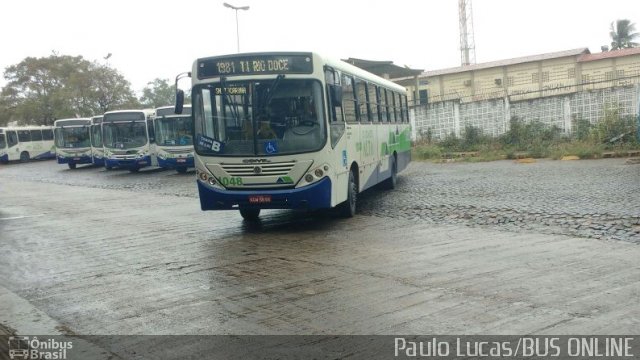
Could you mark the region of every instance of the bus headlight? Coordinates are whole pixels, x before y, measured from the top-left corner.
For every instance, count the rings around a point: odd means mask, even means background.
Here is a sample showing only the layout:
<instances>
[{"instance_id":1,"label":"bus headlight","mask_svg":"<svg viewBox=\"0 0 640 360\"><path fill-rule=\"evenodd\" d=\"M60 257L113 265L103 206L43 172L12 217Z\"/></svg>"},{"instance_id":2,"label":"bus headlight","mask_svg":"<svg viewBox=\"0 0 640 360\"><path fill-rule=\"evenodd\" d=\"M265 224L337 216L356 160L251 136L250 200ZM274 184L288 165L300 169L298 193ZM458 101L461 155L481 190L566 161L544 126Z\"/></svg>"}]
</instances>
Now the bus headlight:
<instances>
[{"instance_id":1,"label":"bus headlight","mask_svg":"<svg viewBox=\"0 0 640 360\"><path fill-rule=\"evenodd\" d=\"M205 171L203 171L196 169L196 177L201 181L208 184L210 186L220 189L224 189L217 181L215 177L209 174Z\"/></svg>"},{"instance_id":2,"label":"bus headlight","mask_svg":"<svg viewBox=\"0 0 640 360\"><path fill-rule=\"evenodd\" d=\"M308 184L310 184L321 179L327 175L329 171L330 167L326 164L322 165L309 171L304 177L304 181Z\"/></svg>"}]
</instances>

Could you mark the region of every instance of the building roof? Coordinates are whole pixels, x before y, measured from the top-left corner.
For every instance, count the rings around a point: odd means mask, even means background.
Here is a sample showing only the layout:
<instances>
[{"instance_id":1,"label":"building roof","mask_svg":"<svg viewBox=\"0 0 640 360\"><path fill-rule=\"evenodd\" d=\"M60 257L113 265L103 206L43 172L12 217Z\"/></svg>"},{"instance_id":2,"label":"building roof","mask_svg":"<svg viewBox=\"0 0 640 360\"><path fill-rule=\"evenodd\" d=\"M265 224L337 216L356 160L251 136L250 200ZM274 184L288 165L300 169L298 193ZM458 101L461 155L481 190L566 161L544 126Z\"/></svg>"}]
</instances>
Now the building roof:
<instances>
[{"instance_id":1,"label":"building roof","mask_svg":"<svg viewBox=\"0 0 640 360\"><path fill-rule=\"evenodd\" d=\"M351 58L341 60L371 73L383 77L387 74L389 79L393 79L419 75L424 73L422 69L413 69L396 65L391 61L377 61Z\"/></svg>"},{"instance_id":2,"label":"building roof","mask_svg":"<svg viewBox=\"0 0 640 360\"><path fill-rule=\"evenodd\" d=\"M593 54L588 53L579 56L577 62L586 62L599 60L603 59L614 58L632 55L640 54L640 48L626 48L624 49L614 50Z\"/></svg>"},{"instance_id":3,"label":"building roof","mask_svg":"<svg viewBox=\"0 0 640 360\"><path fill-rule=\"evenodd\" d=\"M582 56L590 54L588 48L580 48L576 49L526 56L483 63L444 69L423 72L420 77L428 77L476 70L512 65L518 64L558 58L570 56Z\"/></svg>"}]
</instances>

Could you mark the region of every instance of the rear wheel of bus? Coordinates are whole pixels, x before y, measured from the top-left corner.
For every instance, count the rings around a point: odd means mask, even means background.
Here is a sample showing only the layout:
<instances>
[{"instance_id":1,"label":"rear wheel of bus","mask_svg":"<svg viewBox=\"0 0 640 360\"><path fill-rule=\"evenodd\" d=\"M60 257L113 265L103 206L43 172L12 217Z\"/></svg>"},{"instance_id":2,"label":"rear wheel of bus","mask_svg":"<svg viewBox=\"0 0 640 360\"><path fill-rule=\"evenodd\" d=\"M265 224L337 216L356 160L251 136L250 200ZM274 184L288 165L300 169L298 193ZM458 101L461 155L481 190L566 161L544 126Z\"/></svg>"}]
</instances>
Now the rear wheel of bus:
<instances>
[{"instance_id":1,"label":"rear wheel of bus","mask_svg":"<svg viewBox=\"0 0 640 360\"><path fill-rule=\"evenodd\" d=\"M397 184L397 160L395 155L390 156L390 167L391 173L390 177L383 182L383 185L384 189L391 190L395 189Z\"/></svg>"},{"instance_id":2,"label":"rear wheel of bus","mask_svg":"<svg viewBox=\"0 0 640 360\"><path fill-rule=\"evenodd\" d=\"M239 211L242 217L246 220L251 221L255 221L259 219L260 209L246 208L240 208Z\"/></svg>"}]
</instances>

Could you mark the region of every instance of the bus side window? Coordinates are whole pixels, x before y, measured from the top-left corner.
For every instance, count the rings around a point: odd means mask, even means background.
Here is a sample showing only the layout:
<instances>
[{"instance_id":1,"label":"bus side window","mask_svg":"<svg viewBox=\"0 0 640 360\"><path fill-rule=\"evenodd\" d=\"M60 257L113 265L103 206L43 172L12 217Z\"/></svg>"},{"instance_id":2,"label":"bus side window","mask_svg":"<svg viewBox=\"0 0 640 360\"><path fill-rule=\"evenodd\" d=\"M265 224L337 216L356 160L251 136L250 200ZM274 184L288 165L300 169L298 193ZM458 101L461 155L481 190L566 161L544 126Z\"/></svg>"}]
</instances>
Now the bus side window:
<instances>
[{"instance_id":1,"label":"bus side window","mask_svg":"<svg viewBox=\"0 0 640 360\"><path fill-rule=\"evenodd\" d=\"M342 110L342 105L334 105L331 99L329 87L332 86L340 86L340 74L331 68L325 68L325 80L327 84L327 96L329 107L329 114L331 122L344 122L344 118Z\"/></svg>"},{"instance_id":2,"label":"bus side window","mask_svg":"<svg viewBox=\"0 0 640 360\"><path fill-rule=\"evenodd\" d=\"M31 140L31 135L29 130L18 130L18 140L21 142L30 142Z\"/></svg>"},{"instance_id":3,"label":"bus side window","mask_svg":"<svg viewBox=\"0 0 640 360\"><path fill-rule=\"evenodd\" d=\"M390 93L389 91L390 99L389 97L390 103L389 102L390 109L390 122L394 123L398 121L396 108L397 106L397 93L396 93L392 91Z\"/></svg>"},{"instance_id":4,"label":"bus side window","mask_svg":"<svg viewBox=\"0 0 640 360\"><path fill-rule=\"evenodd\" d=\"M18 143L18 137L15 131L8 131L7 133L7 137L8 147L12 147L17 145Z\"/></svg>"},{"instance_id":5,"label":"bus side window","mask_svg":"<svg viewBox=\"0 0 640 360\"><path fill-rule=\"evenodd\" d=\"M358 114L360 122L369 122L371 121L369 113L370 113L368 105L367 91L366 86L366 82L356 77L355 81L357 102L358 104Z\"/></svg>"},{"instance_id":6,"label":"bus side window","mask_svg":"<svg viewBox=\"0 0 640 360\"><path fill-rule=\"evenodd\" d=\"M375 123L379 122L378 108L377 101L377 86L368 82L367 87L367 91L369 104L370 116L370 121Z\"/></svg>"},{"instance_id":7,"label":"bus side window","mask_svg":"<svg viewBox=\"0 0 640 360\"><path fill-rule=\"evenodd\" d=\"M41 130L31 130L30 133L31 137L31 141L42 141L43 138Z\"/></svg>"},{"instance_id":8,"label":"bus side window","mask_svg":"<svg viewBox=\"0 0 640 360\"><path fill-rule=\"evenodd\" d=\"M48 141L50 141L54 139L53 130L49 129L44 129L46 130L42 130L43 140Z\"/></svg>"},{"instance_id":9,"label":"bus side window","mask_svg":"<svg viewBox=\"0 0 640 360\"><path fill-rule=\"evenodd\" d=\"M357 114L356 115L357 104L354 92L353 78L343 73L342 80L342 93L343 97L342 101L342 105L344 113L344 118L347 122L354 123L358 121Z\"/></svg>"}]
</instances>

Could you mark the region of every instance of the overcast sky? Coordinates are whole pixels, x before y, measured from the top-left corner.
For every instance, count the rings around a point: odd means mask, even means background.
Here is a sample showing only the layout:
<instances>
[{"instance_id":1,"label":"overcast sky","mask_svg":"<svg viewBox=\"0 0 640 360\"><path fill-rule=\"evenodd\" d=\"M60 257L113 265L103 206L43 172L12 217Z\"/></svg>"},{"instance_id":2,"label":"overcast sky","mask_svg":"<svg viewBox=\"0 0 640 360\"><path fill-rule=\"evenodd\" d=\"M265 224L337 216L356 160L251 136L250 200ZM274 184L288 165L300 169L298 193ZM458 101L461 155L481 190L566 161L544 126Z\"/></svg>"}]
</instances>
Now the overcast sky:
<instances>
[{"instance_id":1,"label":"overcast sky","mask_svg":"<svg viewBox=\"0 0 640 360\"><path fill-rule=\"evenodd\" d=\"M104 61L103 57L110 53L109 65L119 70L132 84L132 88L138 92L149 82L156 78L173 79L178 73L189 70L195 58L236 52L236 12L225 7L222 0L114 0L102 1L80 0L20 0L2 2L0 20L1 42L0 69L15 64L29 56L38 57L49 56L54 50L61 55L82 55L85 59ZM397 64L425 70L432 70L460 66L457 0L225 0L235 6L250 6L250 11L238 11L241 52L266 51L316 51L338 59L352 57L373 60L390 60ZM640 31L640 0L472 0L477 63L523 56L586 47L592 52L600 52L600 46L609 44L609 25L616 19L630 19ZM0 85L7 83L0 79Z\"/></svg>"}]
</instances>

